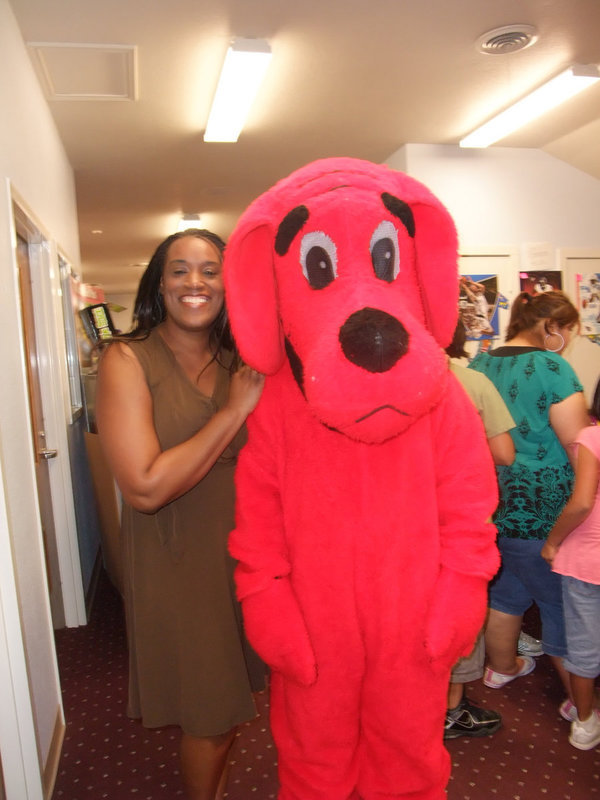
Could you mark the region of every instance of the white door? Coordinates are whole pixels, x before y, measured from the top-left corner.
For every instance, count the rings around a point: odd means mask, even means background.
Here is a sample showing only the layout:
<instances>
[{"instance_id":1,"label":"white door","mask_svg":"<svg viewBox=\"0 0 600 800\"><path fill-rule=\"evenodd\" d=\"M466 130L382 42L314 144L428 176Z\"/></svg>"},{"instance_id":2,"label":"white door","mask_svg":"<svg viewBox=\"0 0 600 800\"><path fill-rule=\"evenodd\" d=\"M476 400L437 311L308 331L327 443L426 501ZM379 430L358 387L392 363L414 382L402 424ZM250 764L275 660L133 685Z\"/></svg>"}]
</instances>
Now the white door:
<instances>
[{"instance_id":1,"label":"white door","mask_svg":"<svg viewBox=\"0 0 600 800\"><path fill-rule=\"evenodd\" d=\"M21 312L25 345L23 355L27 362L30 416L35 462L40 516L43 525L54 626L75 626L87 623L75 513L67 428L73 422L73 400L71 396L66 351L64 313L61 296L60 257L53 244L17 203L13 201L16 240L15 259L19 275Z\"/></svg>"},{"instance_id":2,"label":"white door","mask_svg":"<svg viewBox=\"0 0 600 800\"><path fill-rule=\"evenodd\" d=\"M28 243L22 235L17 234L17 259L21 300L21 306L28 378L29 405L36 473L38 501L42 526L52 617L54 629L64 627L65 620L51 492L49 470L49 461L57 456L57 450L48 448L40 384L39 358L37 349L30 260Z\"/></svg>"}]
</instances>

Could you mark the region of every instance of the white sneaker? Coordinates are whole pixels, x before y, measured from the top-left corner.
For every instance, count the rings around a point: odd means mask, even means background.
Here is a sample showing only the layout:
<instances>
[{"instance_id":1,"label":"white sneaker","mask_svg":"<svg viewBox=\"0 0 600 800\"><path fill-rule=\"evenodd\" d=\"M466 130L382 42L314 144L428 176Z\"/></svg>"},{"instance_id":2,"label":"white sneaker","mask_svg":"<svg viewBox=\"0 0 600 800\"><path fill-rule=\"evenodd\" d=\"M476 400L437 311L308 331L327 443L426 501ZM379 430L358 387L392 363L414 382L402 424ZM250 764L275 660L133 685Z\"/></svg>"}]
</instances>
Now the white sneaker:
<instances>
[{"instance_id":1,"label":"white sneaker","mask_svg":"<svg viewBox=\"0 0 600 800\"><path fill-rule=\"evenodd\" d=\"M535 669L536 665L534 658L530 656L519 656L522 663L521 668L515 673L509 675L497 672L488 667L484 670L483 683L489 688L500 688L504 686L508 683L519 677L528 675Z\"/></svg>"},{"instance_id":2,"label":"white sneaker","mask_svg":"<svg viewBox=\"0 0 600 800\"><path fill-rule=\"evenodd\" d=\"M583 750L589 750L593 749L600 744L600 710L594 709L591 716L586 720L582 722L577 719L572 722L571 727L571 732L569 738L569 742L578 749Z\"/></svg>"}]
</instances>

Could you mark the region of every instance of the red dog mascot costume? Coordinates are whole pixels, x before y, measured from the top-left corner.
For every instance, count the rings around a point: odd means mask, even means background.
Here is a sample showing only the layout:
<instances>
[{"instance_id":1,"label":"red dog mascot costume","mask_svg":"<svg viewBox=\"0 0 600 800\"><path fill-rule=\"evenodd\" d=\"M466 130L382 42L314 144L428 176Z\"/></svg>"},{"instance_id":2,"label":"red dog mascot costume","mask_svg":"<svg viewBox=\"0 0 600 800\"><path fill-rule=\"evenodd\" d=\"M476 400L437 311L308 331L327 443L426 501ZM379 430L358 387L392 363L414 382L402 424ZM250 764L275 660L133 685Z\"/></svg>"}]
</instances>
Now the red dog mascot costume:
<instances>
[{"instance_id":1,"label":"red dog mascot costume","mask_svg":"<svg viewBox=\"0 0 600 800\"><path fill-rule=\"evenodd\" d=\"M268 375L262 398L248 422L249 440L241 455L237 474L238 508L229 550L238 561L236 582L249 640L271 668L271 725L279 756L280 800L334 800L395 798L442 800L449 775L449 755L442 744L449 671L459 657L468 654L484 621L487 583L498 567L494 527L486 521L497 504L495 475L478 414L448 369L443 348L451 340L456 321L458 284L456 230L446 210L424 186L401 173L361 160L337 158L317 161L293 173L256 200L241 217L225 252L225 283L231 324L245 362Z\"/></svg>"}]
</instances>

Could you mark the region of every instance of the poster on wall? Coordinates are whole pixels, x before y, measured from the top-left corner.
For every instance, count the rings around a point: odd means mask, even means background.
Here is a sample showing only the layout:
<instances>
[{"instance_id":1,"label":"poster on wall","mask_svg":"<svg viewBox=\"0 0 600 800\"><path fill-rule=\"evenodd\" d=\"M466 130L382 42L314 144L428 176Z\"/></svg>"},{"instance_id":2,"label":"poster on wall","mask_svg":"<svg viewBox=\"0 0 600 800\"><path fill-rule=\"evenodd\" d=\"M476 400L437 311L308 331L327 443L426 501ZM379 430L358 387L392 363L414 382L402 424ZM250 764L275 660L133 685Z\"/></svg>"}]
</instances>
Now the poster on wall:
<instances>
[{"instance_id":1,"label":"poster on wall","mask_svg":"<svg viewBox=\"0 0 600 800\"><path fill-rule=\"evenodd\" d=\"M536 271L520 272L520 285L521 291L531 294L538 294L551 291L562 290L562 272L559 270L546 270L544 271Z\"/></svg>"},{"instance_id":2,"label":"poster on wall","mask_svg":"<svg viewBox=\"0 0 600 800\"><path fill-rule=\"evenodd\" d=\"M498 309L506 302L498 292L496 275L460 275L459 316L465 328L468 339L491 339L499 336Z\"/></svg>"},{"instance_id":3,"label":"poster on wall","mask_svg":"<svg viewBox=\"0 0 600 800\"><path fill-rule=\"evenodd\" d=\"M581 327L581 334L593 337L596 341L600 335L600 273L589 273L578 276L578 299L580 311Z\"/></svg>"}]
</instances>

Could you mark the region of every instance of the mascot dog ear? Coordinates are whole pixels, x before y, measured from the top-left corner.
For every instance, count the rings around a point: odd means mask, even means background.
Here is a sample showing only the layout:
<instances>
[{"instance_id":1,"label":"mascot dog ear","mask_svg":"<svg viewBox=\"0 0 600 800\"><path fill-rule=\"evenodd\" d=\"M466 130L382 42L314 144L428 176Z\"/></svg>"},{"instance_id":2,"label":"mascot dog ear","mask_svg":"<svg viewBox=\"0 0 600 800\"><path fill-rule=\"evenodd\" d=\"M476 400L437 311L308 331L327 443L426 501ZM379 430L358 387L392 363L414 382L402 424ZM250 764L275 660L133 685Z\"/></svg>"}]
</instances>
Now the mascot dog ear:
<instances>
[{"instance_id":1,"label":"mascot dog ear","mask_svg":"<svg viewBox=\"0 0 600 800\"><path fill-rule=\"evenodd\" d=\"M438 344L444 349L451 343L458 315L458 254L457 233L452 219L447 211L439 201L431 195L431 202L418 202L411 205L415 221L415 246L416 262L415 267L419 282L426 326Z\"/></svg>"},{"instance_id":2,"label":"mascot dog ear","mask_svg":"<svg viewBox=\"0 0 600 800\"><path fill-rule=\"evenodd\" d=\"M254 220L251 224L243 225L243 218L226 246L224 274L227 307L234 337L243 361L259 372L267 375L276 373L282 365L285 353L283 333L278 311L279 304L274 269L274 232L270 224Z\"/></svg>"}]
</instances>

